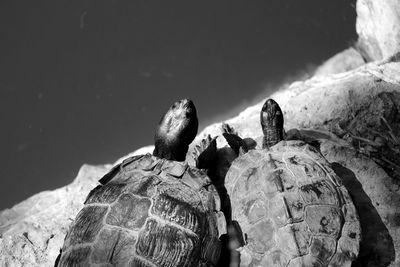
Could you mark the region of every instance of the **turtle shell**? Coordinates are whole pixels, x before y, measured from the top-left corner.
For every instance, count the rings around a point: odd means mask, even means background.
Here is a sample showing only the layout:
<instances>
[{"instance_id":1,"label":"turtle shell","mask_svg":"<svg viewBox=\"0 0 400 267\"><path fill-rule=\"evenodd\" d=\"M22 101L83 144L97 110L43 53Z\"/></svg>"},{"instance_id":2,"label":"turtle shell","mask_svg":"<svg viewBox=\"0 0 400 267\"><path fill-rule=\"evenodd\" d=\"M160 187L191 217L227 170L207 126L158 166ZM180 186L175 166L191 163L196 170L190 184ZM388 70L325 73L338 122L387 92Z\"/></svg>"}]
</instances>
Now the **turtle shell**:
<instances>
[{"instance_id":1,"label":"turtle shell","mask_svg":"<svg viewBox=\"0 0 400 267\"><path fill-rule=\"evenodd\" d=\"M242 266L350 266L352 261L356 259L359 252L359 245L361 234L359 219L352 201L340 179L334 172L325 158L313 147L301 141L282 141L269 149L252 150L236 159L232 164L226 176L226 187L231 200L232 208L232 219L238 222L243 234L244 245L238 249Z\"/></svg>"},{"instance_id":2,"label":"turtle shell","mask_svg":"<svg viewBox=\"0 0 400 267\"><path fill-rule=\"evenodd\" d=\"M205 172L185 164L158 158L148 154L130 158L114 168L99 181L104 184L98 186L90 192L83 208L78 214L66 236L58 266L141 266L146 267L163 266L215 266L218 260L221 247L219 239L218 223L225 222L219 211L219 200L216 192Z\"/></svg>"}]
</instances>

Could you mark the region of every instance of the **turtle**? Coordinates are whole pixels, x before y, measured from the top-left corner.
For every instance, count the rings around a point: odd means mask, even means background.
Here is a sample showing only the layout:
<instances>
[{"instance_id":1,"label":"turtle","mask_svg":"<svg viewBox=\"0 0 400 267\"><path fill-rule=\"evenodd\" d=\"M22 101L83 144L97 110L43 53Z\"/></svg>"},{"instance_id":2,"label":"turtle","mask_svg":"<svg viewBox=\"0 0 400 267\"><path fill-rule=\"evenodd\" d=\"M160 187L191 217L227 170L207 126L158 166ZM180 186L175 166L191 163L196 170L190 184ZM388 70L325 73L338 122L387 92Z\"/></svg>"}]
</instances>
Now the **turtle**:
<instances>
[{"instance_id":1,"label":"turtle","mask_svg":"<svg viewBox=\"0 0 400 267\"><path fill-rule=\"evenodd\" d=\"M333 267L348 266L358 257L361 232L359 218L351 197L338 176L316 147L301 140L285 140L284 122L282 110L272 98L264 102L260 115L260 121L263 132L262 147L249 150L237 148L244 145L239 137L228 133L224 135L230 145L240 154L231 164L225 178L225 184L232 208L232 220L229 224L231 239L237 243L237 250L240 254L239 266L283 266L287 267L308 266L329 266Z\"/></svg>"},{"instance_id":2,"label":"turtle","mask_svg":"<svg viewBox=\"0 0 400 267\"><path fill-rule=\"evenodd\" d=\"M216 266L219 259L221 248L219 237L223 230L225 221L220 208L219 196L205 170L189 165L185 160L189 145L194 139L197 133L198 123L196 108L191 100L184 99L174 103L162 118L157 127L154 139L155 146L153 154L138 155L128 158L113 168L99 180L100 184L91 191L84 202L84 207L80 210L66 235L60 254L56 260L55 266L126 266L149 267L178 267ZM199 157L207 159L202 152L212 155L215 142L209 138L204 144L211 145L198 148ZM202 164L202 160L198 159L198 164Z\"/></svg>"}]
</instances>

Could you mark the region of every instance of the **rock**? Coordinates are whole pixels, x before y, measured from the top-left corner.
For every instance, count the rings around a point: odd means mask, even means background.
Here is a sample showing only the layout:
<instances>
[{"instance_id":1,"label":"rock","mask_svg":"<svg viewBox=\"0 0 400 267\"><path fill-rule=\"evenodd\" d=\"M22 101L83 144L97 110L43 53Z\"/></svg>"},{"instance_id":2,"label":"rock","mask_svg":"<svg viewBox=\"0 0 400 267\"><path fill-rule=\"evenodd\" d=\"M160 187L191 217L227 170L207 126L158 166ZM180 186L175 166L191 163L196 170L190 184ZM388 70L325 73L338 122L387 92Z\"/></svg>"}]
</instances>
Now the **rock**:
<instances>
[{"instance_id":1,"label":"rock","mask_svg":"<svg viewBox=\"0 0 400 267\"><path fill-rule=\"evenodd\" d=\"M82 208L84 200L91 189L95 187L97 181L112 165L96 166L83 165L76 178L71 184L53 191L46 191L35 195L9 209L5 210L0 213L0 262L8 266L53 266L56 258L62 245L67 230L70 224L74 219L78 211Z\"/></svg>"},{"instance_id":2,"label":"rock","mask_svg":"<svg viewBox=\"0 0 400 267\"><path fill-rule=\"evenodd\" d=\"M270 96L279 103L284 113L286 130L296 127L322 129L330 131L337 132L343 127L349 124L350 119L359 112L367 107L371 106L371 100L378 97L379 94L384 92L396 95L400 94L400 63L394 62L382 65L375 63L370 63L351 71L327 76L317 76L305 81L295 82L285 89L277 92ZM259 122L259 114L264 100L257 104L244 110L236 117L225 122L230 124L244 137L248 137L261 136L262 133ZM196 140L203 138L206 134L217 135L221 134L220 124L213 124L208 127L200 134ZM366 127L369 121L363 120L358 127ZM380 117L384 112L383 108L382 110L376 111L376 117ZM223 138L219 138L217 143L221 146L225 144Z\"/></svg>"},{"instance_id":3,"label":"rock","mask_svg":"<svg viewBox=\"0 0 400 267\"><path fill-rule=\"evenodd\" d=\"M359 36L358 45L363 52L364 57L369 61L380 60L388 57L400 52L400 2L397 0L358 0L356 6L357 15L356 30Z\"/></svg>"},{"instance_id":4,"label":"rock","mask_svg":"<svg viewBox=\"0 0 400 267\"><path fill-rule=\"evenodd\" d=\"M152 153L154 149L154 145L150 145L138 149L133 152L126 155L120 158L112 164L115 165L116 165L120 163L125 159L131 157L135 155L141 155L149 153Z\"/></svg>"},{"instance_id":5,"label":"rock","mask_svg":"<svg viewBox=\"0 0 400 267\"><path fill-rule=\"evenodd\" d=\"M320 66L315 70L314 75L316 76L320 76L340 73L352 70L366 63L361 55L355 48L351 47L337 54L326 61Z\"/></svg>"}]
</instances>

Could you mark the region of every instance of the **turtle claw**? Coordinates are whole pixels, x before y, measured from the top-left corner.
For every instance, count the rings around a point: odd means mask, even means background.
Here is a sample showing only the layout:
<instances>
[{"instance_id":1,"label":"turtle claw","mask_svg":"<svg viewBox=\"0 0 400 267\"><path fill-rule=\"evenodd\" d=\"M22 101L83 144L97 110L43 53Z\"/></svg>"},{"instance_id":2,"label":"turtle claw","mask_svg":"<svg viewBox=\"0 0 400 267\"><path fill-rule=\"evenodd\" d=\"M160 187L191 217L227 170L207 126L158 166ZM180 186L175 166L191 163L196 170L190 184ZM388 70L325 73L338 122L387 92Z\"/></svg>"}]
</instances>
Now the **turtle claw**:
<instances>
[{"instance_id":1,"label":"turtle claw","mask_svg":"<svg viewBox=\"0 0 400 267\"><path fill-rule=\"evenodd\" d=\"M193 154L193 158L194 158L196 163L196 167L200 169L209 169L212 165L216 156L217 149L217 145L216 142L217 136L212 138L209 134L207 137L201 140L201 142L195 146Z\"/></svg>"},{"instance_id":2,"label":"turtle claw","mask_svg":"<svg viewBox=\"0 0 400 267\"><path fill-rule=\"evenodd\" d=\"M238 155L239 157L247 153L248 151L249 150L245 147L241 146L239 149Z\"/></svg>"},{"instance_id":3,"label":"turtle claw","mask_svg":"<svg viewBox=\"0 0 400 267\"><path fill-rule=\"evenodd\" d=\"M247 146L243 139L239 136L237 132L233 127L226 123L222 123L222 134L226 140L229 146L234 150L237 155L241 155L246 153L248 150Z\"/></svg>"},{"instance_id":4,"label":"turtle claw","mask_svg":"<svg viewBox=\"0 0 400 267\"><path fill-rule=\"evenodd\" d=\"M229 134L238 135L237 131L231 126L230 125L226 123L222 123L222 126L221 126L223 134L225 133Z\"/></svg>"}]
</instances>

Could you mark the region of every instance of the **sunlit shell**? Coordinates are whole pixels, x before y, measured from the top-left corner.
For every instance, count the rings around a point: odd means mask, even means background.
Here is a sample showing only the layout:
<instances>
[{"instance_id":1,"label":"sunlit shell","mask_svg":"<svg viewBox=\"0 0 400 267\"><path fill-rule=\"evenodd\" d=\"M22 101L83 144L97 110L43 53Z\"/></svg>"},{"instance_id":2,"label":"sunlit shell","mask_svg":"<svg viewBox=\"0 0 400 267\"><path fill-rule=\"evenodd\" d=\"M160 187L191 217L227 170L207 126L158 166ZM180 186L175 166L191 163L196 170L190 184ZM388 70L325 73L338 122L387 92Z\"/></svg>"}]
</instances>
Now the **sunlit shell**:
<instances>
[{"instance_id":1,"label":"sunlit shell","mask_svg":"<svg viewBox=\"0 0 400 267\"><path fill-rule=\"evenodd\" d=\"M361 230L357 214L348 192L341 183L340 179L331 168L329 164L315 148L300 141L282 141L269 149L249 151L234 161L226 176L226 187L231 200L232 210L232 219L237 221L242 229L245 245L239 249L243 259L240 266L350 266L351 262L358 256Z\"/></svg>"}]
</instances>

